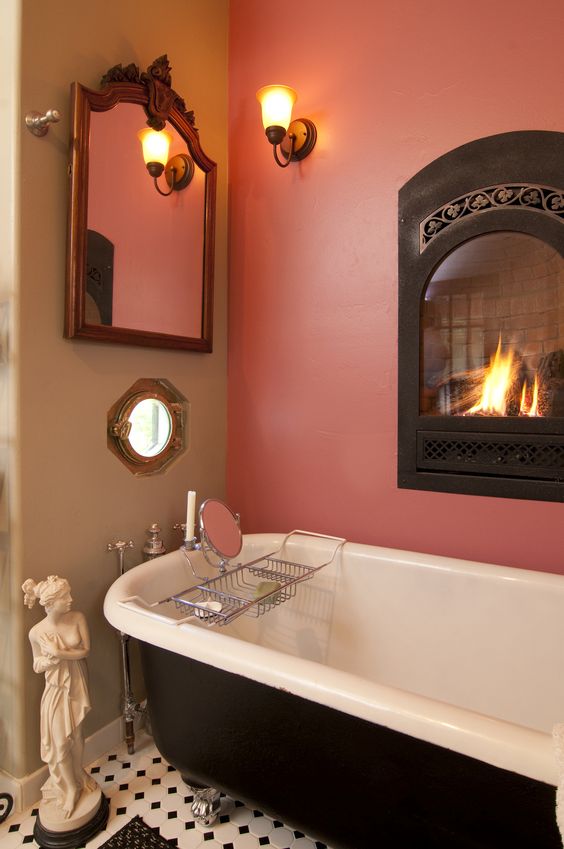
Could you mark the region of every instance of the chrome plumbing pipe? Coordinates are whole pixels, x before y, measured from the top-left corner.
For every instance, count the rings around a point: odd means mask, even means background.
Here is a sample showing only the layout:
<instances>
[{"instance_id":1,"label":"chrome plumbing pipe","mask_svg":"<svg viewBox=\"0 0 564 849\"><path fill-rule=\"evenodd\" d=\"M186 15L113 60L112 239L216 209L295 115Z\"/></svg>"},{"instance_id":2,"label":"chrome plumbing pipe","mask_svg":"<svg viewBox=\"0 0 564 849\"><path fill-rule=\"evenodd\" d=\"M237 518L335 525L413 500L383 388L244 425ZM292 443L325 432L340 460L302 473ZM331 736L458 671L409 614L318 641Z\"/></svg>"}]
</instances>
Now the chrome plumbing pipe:
<instances>
[{"instance_id":1,"label":"chrome plumbing pipe","mask_svg":"<svg viewBox=\"0 0 564 849\"><path fill-rule=\"evenodd\" d=\"M143 708L134 700L131 683L129 652L129 635L120 631L123 692L122 714L124 721L125 734L124 738L127 748L128 754L133 754L135 750L135 739L134 722L136 715L144 713ZM129 548L134 548L133 540L125 541L119 539L116 543L107 543L107 551L118 551L119 575L123 575L125 570L124 563L125 551Z\"/></svg>"}]
</instances>

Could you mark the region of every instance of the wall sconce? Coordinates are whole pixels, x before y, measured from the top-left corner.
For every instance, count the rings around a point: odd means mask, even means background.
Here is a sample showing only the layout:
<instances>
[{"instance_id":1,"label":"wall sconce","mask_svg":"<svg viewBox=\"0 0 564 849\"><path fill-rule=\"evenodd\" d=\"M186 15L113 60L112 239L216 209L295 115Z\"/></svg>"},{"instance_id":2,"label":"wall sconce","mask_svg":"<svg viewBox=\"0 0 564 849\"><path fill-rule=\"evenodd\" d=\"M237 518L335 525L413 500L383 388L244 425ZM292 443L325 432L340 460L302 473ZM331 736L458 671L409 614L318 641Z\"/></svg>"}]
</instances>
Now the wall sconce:
<instances>
[{"instance_id":1,"label":"wall sconce","mask_svg":"<svg viewBox=\"0 0 564 849\"><path fill-rule=\"evenodd\" d=\"M192 179L194 172L194 164L191 158L186 154L177 154L169 160L168 153L172 137L170 133L164 130L156 131L150 128L145 128L137 133L142 145L144 160L149 174L153 177L155 187L161 195L168 196L174 191L180 191L187 187ZM170 190L166 192L162 191L158 185L157 179L163 172Z\"/></svg>"},{"instance_id":2,"label":"wall sconce","mask_svg":"<svg viewBox=\"0 0 564 849\"><path fill-rule=\"evenodd\" d=\"M290 87L279 85L271 85L260 88L256 95L262 110L262 119L267 138L273 146L274 159L280 167L287 167L291 161L298 161L309 155L316 143L317 133L315 125L311 120L304 118L291 121L292 108L297 98L296 92ZM281 161L278 155L278 147L285 161Z\"/></svg>"}]
</instances>

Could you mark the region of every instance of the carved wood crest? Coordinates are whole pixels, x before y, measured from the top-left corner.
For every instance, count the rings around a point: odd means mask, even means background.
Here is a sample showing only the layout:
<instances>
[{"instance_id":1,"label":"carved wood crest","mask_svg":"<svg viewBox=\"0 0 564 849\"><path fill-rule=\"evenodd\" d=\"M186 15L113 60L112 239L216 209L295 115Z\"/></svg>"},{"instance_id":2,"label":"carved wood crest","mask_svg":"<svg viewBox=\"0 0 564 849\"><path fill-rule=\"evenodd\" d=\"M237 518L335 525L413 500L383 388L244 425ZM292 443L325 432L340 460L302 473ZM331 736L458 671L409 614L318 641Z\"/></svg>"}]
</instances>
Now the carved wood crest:
<instances>
[{"instance_id":1,"label":"carved wood crest","mask_svg":"<svg viewBox=\"0 0 564 849\"><path fill-rule=\"evenodd\" d=\"M171 86L171 68L166 53L153 62L148 68L146 72L140 72L139 67L132 63L124 67L120 64L114 66L108 70L101 80L102 87L116 83L133 83L146 86L148 94L148 104L145 108L148 126L158 131L163 129L173 107L182 113L190 125L196 130L193 110L187 110L185 102Z\"/></svg>"}]
</instances>

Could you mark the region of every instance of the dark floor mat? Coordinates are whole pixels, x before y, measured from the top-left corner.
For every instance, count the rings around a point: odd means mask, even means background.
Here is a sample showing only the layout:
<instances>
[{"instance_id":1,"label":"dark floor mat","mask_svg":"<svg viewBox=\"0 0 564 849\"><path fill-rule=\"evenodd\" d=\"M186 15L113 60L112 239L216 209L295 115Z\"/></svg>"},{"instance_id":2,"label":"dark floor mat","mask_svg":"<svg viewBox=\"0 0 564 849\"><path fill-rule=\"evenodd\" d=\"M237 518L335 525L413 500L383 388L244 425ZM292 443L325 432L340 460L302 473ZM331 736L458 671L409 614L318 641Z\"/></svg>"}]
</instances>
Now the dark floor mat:
<instances>
[{"instance_id":1,"label":"dark floor mat","mask_svg":"<svg viewBox=\"0 0 564 849\"><path fill-rule=\"evenodd\" d=\"M171 844L159 835L158 830L154 830L147 825L139 816L136 816L125 825L100 847L100 849L170 849Z\"/></svg>"}]
</instances>

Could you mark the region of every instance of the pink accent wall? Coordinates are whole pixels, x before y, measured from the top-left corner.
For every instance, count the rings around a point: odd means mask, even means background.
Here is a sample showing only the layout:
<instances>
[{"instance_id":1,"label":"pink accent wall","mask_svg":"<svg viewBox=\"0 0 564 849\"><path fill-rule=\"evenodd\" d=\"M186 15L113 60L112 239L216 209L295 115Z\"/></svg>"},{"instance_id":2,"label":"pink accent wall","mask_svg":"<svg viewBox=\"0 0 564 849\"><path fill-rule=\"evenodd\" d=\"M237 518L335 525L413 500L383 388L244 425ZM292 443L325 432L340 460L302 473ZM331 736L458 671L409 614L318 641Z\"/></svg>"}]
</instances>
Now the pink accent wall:
<instances>
[{"instance_id":1,"label":"pink accent wall","mask_svg":"<svg viewBox=\"0 0 564 849\"><path fill-rule=\"evenodd\" d=\"M564 10L561 0L544 0L541 6L506 0L476 0L472 3L352 0L347 4L309 0L290 16L260 0L240 0L230 8L230 314L228 454L228 500L242 515L244 531L288 530L297 527L338 534L356 541L564 573L564 506L560 504L401 490L396 487L397 391L397 192L404 182L436 157L471 140L496 133L526 129L564 130L561 90L561 38ZM255 92L260 86L279 81L299 91L293 117L310 117L318 127L318 143L310 158L283 170L276 166L263 132Z\"/></svg>"}]
</instances>

